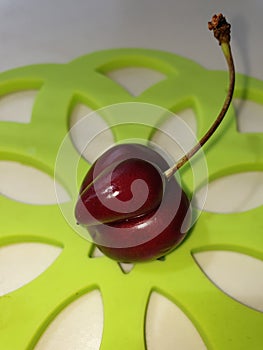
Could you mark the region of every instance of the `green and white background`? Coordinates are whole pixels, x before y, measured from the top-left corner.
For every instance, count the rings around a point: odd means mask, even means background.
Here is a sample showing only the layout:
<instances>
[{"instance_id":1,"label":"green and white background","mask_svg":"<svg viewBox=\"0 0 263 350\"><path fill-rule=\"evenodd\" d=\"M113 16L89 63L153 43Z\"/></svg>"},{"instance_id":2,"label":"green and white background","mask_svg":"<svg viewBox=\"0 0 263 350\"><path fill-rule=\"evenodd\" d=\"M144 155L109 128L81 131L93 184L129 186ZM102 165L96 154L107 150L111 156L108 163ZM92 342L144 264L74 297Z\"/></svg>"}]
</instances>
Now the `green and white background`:
<instances>
[{"instance_id":1,"label":"green and white background","mask_svg":"<svg viewBox=\"0 0 263 350\"><path fill-rule=\"evenodd\" d=\"M123 1L4 1L0 1L0 194L0 350L69 350L122 349L239 350L243 349L260 350L263 345L263 222L263 75L262 24L263 4L262 0L240 1L173 1L169 0ZM118 102L152 103L171 109L187 122L198 138L212 121L223 99L227 81L226 66L218 46L207 29L207 21L216 12L223 12L232 24L232 46L238 74L235 98L226 121L211 148L206 148L209 176L208 195L204 210L189 239L164 261L138 265L118 264L100 255L68 225L58 206L53 181L55 162L61 142L72 124L91 111ZM108 131L98 136L86 158L91 162L99 151L124 135ZM59 171L56 184L61 201L68 202L67 181ZM97 122L92 124L94 134L105 128L106 121L97 114ZM156 143L165 144L172 153L174 148L158 133L153 137ZM161 127L174 138L172 124L166 122ZM80 136L77 129L74 136L77 148ZM84 172L84 161L79 170Z\"/></svg>"}]
</instances>

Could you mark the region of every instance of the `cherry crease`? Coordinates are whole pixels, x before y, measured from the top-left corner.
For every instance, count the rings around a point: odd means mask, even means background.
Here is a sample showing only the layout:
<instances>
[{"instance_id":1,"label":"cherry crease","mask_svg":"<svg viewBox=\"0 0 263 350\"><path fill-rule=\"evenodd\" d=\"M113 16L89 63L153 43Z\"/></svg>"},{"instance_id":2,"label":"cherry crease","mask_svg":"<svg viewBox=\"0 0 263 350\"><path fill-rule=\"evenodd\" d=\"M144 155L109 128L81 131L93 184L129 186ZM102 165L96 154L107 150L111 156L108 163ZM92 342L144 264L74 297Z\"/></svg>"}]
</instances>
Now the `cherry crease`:
<instances>
[{"instance_id":1,"label":"cherry crease","mask_svg":"<svg viewBox=\"0 0 263 350\"><path fill-rule=\"evenodd\" d=\"M185 237L190 225L191 219L190 203L186 195L174 177L168 180L161 175L169 166L165 159L158 153L151 148L138 144L121 144L113 147L104 153L92 166L83 180L80 190L80 194L75 209L75 215L79 224L88 229L94 242L104 254L113 259L124 262L136 262L156 259L166 254L177 246ZM140 185L133 194L130 186L137 180L141 180L148 188L148 195L144 203L138 209L136 199L135 202L136 210L126 211L118 211L115 206L109 209L113 197L118 199L123 204L132 199L140 198Z\"/></svg>"}]
</instances>

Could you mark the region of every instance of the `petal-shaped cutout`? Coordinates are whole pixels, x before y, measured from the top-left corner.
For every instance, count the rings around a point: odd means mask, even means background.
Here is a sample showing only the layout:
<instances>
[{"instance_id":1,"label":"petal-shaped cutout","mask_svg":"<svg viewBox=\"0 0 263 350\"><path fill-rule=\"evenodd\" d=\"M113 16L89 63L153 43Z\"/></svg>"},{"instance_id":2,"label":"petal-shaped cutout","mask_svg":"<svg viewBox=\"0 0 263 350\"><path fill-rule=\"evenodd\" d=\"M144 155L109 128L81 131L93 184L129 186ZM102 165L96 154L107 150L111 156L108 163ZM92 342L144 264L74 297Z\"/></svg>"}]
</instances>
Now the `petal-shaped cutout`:
<instances>
[{"instance_id":1,"label":"petal-shaped cutout","mask_svg":"<svg viewBox=\"0 0 263 350\"><path fill-rule=\"evenodd\" d=\"M7 121L25 123L29 123L31 119L33 105L38 91L36 90L29 90L27 91L23 91L19 92L11 93L0 98L0 121Z\"/></svg>"},{"instance_id":2,"label":"petal-shaped cutout","mask_svg":"<svg viewBox=\"0 0 263 350\"><path fill-rule=\"evenodd\" d=\"M71 137L76 148L83 156L87 160L91 163L102 153L108 148L114 144L114 138L110 128L104 119L97 113L88 107L82 104L77 104L72 112L70 119L70 129Z\"/></svg>"},{"instance_id":3,"label":"petal-shaped cutout","mask_svg":"<svg viewBox=\"0 0 263 350\"><path fill-rule=\"evenodd\" d=\"M164 150L174 159L178 159L182 156L196 144L197 123L196 118L194 111L190 108L183 110L175 115L170 117L161 124L153 135L151 139L153 142L157 144Z\"/></svg>"},{"instance_id":4,"label":"petal-shaped cutout","mask_svg":"<svg viewBox=\"0 0 263 350\"><path fill-rule=\"evenodd\" d=\"M244 133L256 133L263 132L263 105L261 105L252 101L239 99L234 99L233 103L236 111L237 119L237 127L239 132Z\"/></svg>"},{"instance_id":5,"label":"petal-shaped cutout","mask_svg":"<svg viewBox=\"0 0 263 350\"><path fill-rule=\"evenodd\" d=\"M236 300L250 307L263 312L263 261L241 253L228 251L205 251L205 252L194 253L194 257L198 264L211 281L227 294Z\"/></svg>"},{"instance_id":6,"label":"petal-shaped cutout","mask_svg":"<svg viewBox=\"0 0 263 350\"><path fill-rule=\"evenodd\" d=\"M124 87L131 95L136 96L140 95L144 91L151 86L159 82L160 81L165 79L165 75L158 71L147 68L139 67L127 67L125 68L117 69L106 73L107 76L118 83L120 85Z\"/></svg>"},{"instance_id":7,"label":"petal-shaped cutout","mask_svg":"<svg viewBox=\"0 0 263 350\"><path fill-rule=\"evenodd\" d=\"M46 270L55 260L61 252L61 248L43 243L29 242L31 243L19 243L0 247L0 296L6 294L15 290L30 282Z\"/></svg>"},{"instance_id":8,"label":"petal-shaped cutout","mask_svg":"<svg viewBox=\"0 0 263 350\"><path fill-rule=\"evenodd\" d=\"M246 172L234 174L219 178L208 184L208 191L206 201L202 209L200 203L200 198L203 198L203 192L205 189L200 189L196 195L196 204L198 208L206 211L222 213L243 212L257 207L263 204L263 171L256 171L254 172Z\"/></svg>"},{"instance_id":9,"label":"petal-shaped cutout","mask_svg":"<svg viewBox=\"0 0 263 350\"><path fill-rule=\"evenodd\" d=\"M58 197L62 203L70 200L68 193L57 181L54 186L54 179L45 173L33 167L13 161L0 161L0 193L12 199L30 204L44 205L57 203L56 191L58 193Z\"/></svg>"},{"instance_id":10,"label":"petal-shaped cutout","mask_svg":"<svg viewBox=\"0 0 263 350\"><path fill-rule=\"evenodd\" d=\"M65 308L54 320L49 326L36 345L35 350L57 350L61 349L66 350L71 350L75 349L82 350L98 350L100 347L102 337L103 325L103 307L101 295L99 291L95 290L78 299Z\"/></svg>"},{"instance_id":11,"label":"petal-shaped cutout","mask_svg":"<svg viewBox=\"0 0 263 350\"><path fill-rule=\"evenodd\" d=\"M161 350L159 349L172 350L176 349L185 350L205 350L207 348L195 327L186 315L174 304L163 296L155 292L151 294L147 312L146 325L146 336L147 350Z\"/></svg>"}]
</instances>

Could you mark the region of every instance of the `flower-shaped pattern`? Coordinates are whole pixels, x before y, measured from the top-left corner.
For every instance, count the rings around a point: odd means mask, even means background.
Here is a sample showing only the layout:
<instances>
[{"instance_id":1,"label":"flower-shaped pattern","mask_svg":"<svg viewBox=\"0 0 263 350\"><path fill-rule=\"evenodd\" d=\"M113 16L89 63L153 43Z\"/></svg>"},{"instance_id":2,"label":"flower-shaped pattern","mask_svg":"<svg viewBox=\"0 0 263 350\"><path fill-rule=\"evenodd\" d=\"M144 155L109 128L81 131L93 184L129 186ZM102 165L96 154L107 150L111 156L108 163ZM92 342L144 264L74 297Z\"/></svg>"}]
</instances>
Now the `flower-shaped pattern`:
<instances>
[{"instance_id":1,"label":"flower-shaped pattern","mask_svg":"<svg viewBox=\"0 0 263 350\"><path fill-rule=\"evenodd\" d=\"M260 349L262 344L263 314L229 297L212 283L201 270L193 257L195 253L210 250L233 250L263 260L262 206L240 213L226 214L203 212L186 241L177 249L167 256L165 260L136 265L130 273L124 274L116 263L105 257L92 258L93 245L74 232L63 216L58 205L31 205L0 196L1 213L0 246L25 242L41 242L62 247L62 252L45 272L23 287L0 297L0 348L7 350L33 349L48 325L60 311L78 297L95 289L99 289L102 295L104 311L104 325L101 349L145 349L145 316L149 298L153 291L160 293L177 305L192 321L208 349ZM14 160L36 167L53 176L57 154L62 141L69 129L69 117L75 105L80 102L95 110L112 104L126 102L142 102L151 103L176 112L191 107L196 113L199 136L203 134L212 122L224 97L227 81L227 73L222 71L209 71L189 60L169 53L139 49L121 49L98 52L84 56L67 64L45 64L19 68L0 74L0 90L2 96L15 91L38 89L30 123L25 124L2 121L0 125L0 160ZM263 134L239 133L236 126L235 110L231 107L226 120L211 142L205 149L210 181L225 175L251 170L263 171ZM132 96L122 87L104 74L117 67L148 67L165 74L165 79L150 87L138 96ZM235 94L236 98L243 98L263 104L263 82L238 74ZM191 187L191 176L187 166L182 172L185 185ZM113 133L117 141L123 138L122 129L114 128ZM83 158L79 167L84 171L89 167ZM143 133L146 138L151 136L147 127ZM65 164L64 172L71 164Z\"/></svg>"}]
</instances>

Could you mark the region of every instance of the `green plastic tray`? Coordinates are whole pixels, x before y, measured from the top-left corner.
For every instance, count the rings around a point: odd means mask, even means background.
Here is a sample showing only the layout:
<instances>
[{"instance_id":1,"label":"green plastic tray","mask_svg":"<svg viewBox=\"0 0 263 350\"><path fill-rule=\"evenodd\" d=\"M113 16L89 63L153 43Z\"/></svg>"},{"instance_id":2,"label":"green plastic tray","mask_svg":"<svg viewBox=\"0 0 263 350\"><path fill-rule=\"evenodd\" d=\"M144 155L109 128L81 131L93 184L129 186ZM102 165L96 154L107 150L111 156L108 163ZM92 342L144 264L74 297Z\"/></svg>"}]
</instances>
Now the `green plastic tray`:
<instances>
[{"instance_id":1,"label":"green plastic tray","mask_svg":"<svg viewBox=\"0 0 263 350\"><path fill-rule=\"evenodd\" d=\"M152 291L158 291L182 309L196 327L208 349L223 350L262 350L263 314L242 304L228 296L209 280L195 262L192 253L210 250L229 250L243 253L263 260L263 242L262 227L263 206L242 213L222 214L203 212L188 238L163 261L157 261L136 265L129 274L123 273L117 263L105 257L97 259L91 257L92 244L77 234L65 219L58 205L29 205L0 196L1 219L0 246L22 242L42 242L62 247L63 251L54 263L41 275L26 285L0 298L0 350L20 350L33 349L48 325L63 308L82 295L98 288L102 294L104 309L104 325L101 350L145 349L145 317L148 301ZM80 102L96 110L114 104L124 102L137 102L150 103L176 112L185 108L193 108L197 118L199 136L207 130L222 104L227 86L228 77L226 71L209 71L194 62L170 53L140 49L117 49L93 53L79 58L67 64L43 64L17 68L0 75L0 96L17 91L39 89L34 105L31 122L27 124L0 122L0 160L14 160L36 167L54 176L55 163L59 148L69 128L69 116L75 105ZM235 110L231 107L225 120L212 141L205 148L210 180L229 174L252 170L263 171L263 135L258 133L241 133L237 131ZM161 72L167 77L145 91L138 97L131 96L126 90L106 76L106 72L117 68L130 66L147 67ZM235 97L263 104L263 82L238 73L235 92ZM112 129L116 141L133 138L136 126L128 130L120 126ZM141 137L148 138L150 134L148 128L138 131ZM186 187L190 181L187 169L182 174ZM89 167L82 158L79 167L82 172ZM19 222L13 219L14 214L19 216ZM58 174L63 184L63 174Z\"/></svg>"}]
</instances>

